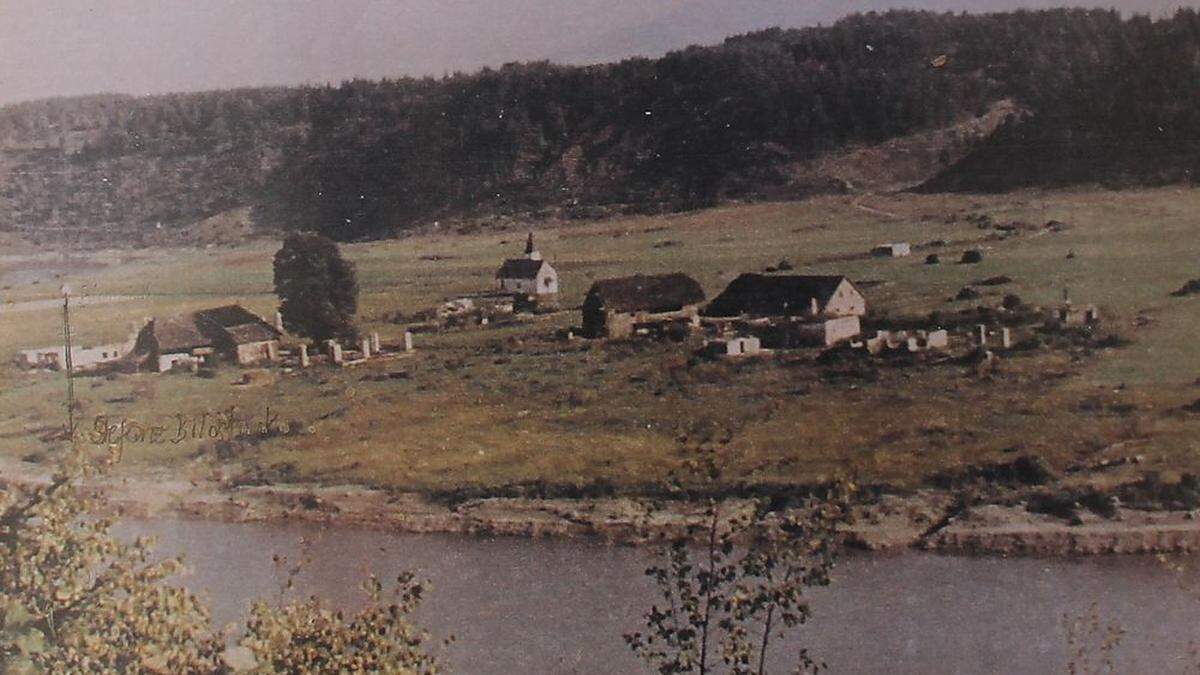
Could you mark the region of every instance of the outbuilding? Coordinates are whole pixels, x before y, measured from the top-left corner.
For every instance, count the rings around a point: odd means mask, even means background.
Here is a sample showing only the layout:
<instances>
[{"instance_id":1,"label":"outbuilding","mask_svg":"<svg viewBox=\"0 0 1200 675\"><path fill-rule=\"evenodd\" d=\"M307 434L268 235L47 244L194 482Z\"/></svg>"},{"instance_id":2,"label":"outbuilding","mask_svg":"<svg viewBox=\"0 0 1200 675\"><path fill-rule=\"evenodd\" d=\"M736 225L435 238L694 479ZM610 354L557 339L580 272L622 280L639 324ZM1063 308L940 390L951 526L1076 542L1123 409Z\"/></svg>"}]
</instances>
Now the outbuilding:
<instances>
[{"instance_id":1,"label":"outbuilding","mask_svg":"<svg viewBox=\"0 0 1200 675\"><path fill-rule=\"evenodd\" d=\"M707 356L714 358L733 358L761 354L761 340L755 336L735 336L718 338L707 341L704 346L703 353Z\"/></svg>"},{"instance_id":2,"label":"outbuilding","mask_svg":"<svg viewBox=\"0 0 1200 675\"><path fill-rule=\"evenodd\" d=\"M906 242L898 242L878 245L871 250L871 254L876 257L903 257L911 255L911 245Z\"/></svg>"}]
</instances>

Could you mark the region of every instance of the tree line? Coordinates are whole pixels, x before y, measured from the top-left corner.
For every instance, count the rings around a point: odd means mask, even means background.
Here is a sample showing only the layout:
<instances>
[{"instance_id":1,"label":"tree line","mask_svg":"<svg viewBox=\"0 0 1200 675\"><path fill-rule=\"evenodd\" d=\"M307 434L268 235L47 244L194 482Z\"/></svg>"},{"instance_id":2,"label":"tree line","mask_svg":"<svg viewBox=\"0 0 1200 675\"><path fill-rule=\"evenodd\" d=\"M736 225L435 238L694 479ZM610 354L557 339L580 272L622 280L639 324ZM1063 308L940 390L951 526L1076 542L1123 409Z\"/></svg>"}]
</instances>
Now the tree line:
<instances>
[{"instance_id":1,"label":"tree line","mask_svg":"<svg viewBox=\"0 0 1200 675\"><path fill-rule=\"evenodd\" d=\"M827 27L772 29L734 37L717 46L688 48L657 58L590 66L525 63L443 77L348 81L335 86L251 89L137 98L108 96L42 101L0 108L0 228L38 236L87 237L96 230L150 240L163 231L186 236L188 224L236 206L253 205L258 226L283 230L316 230L338 240L375 238L444 218L498 214L583 216L615 210L653 211L695 208L730 199L801 196L838 187L827 181L796 178L795 165L851 144L871 143L947 125L982 112L995 100L1013 99L1033 114L1009 123L960 163L930 180L927 190L974 190L1098 181L1131 184L1189 181L1198 156L1200 48L1200 14L1189 8L1161 21L1112 11L1063 9L976 15L906 11L854 15Z\"/></svg>"}]
</instances>

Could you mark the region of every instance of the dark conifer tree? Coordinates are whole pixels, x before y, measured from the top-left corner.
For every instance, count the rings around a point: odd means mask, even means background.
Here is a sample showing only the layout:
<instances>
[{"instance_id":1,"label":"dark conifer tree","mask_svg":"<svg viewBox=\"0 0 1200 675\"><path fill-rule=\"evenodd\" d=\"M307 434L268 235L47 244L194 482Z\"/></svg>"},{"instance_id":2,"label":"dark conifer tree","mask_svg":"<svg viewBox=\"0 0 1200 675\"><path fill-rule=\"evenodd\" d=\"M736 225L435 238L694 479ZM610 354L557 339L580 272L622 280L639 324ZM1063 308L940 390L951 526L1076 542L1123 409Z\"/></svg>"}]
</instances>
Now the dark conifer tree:
<instances>
[{"instance_id":1,"label":"dark conifer tree","mask_svg":"<svg viewBox=\"0 0 1200 675\"><path fill-rule=\"evenodd\" d=\"M322 235L311 233L293 233L287 237L274 258L274 286L281 303L280 310L285 328L292 333L318 341L330 339L353 339L358 336L353 319L357 306L358 289L354 265L343 258L336 243Z\"/></svg>"}]
</instances>

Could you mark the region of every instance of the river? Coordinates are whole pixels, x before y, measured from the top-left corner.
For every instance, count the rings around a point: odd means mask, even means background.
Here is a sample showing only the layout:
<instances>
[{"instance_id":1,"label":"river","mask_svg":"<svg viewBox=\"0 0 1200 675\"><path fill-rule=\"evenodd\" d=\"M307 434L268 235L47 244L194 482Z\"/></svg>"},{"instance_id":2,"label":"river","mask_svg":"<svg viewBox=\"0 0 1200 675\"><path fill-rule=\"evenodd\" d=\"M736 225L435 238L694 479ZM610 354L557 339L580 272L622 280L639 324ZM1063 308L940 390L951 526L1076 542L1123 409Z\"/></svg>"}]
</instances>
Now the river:
<instances>
[{"instance_id":1,"label":"river","mask_svg":"<svg viewBox=\"0 0 1200 675\"><path fill-rule=\"evenodd\" d=\"M370 571L386 578L412 568L433 581L433 588L417 618L439 637L456 636L445 655L454 672L481 675L523 673L647 673L623 644L621 633L640 628L640 616L652 600L653 587L642 575L650 550L576 541L474 538L450 535L387 534L355 529L327 529L307 524L240 524L166 520L125 522L119 532L155 535L160 553L185 555L193 571L182 582L209 597L218 624L237 622L253 597L273 597L279 585L271 560L276 552L297 559L305 539L311 560L297 580L299 589L351 606L361 597L357 586ZM1068 650L1062 624L1064 613L1085 614L1094 601L1102 618L1117 620L1127 633L1116 653L1120 672L1184 673L1193 637L1200 635L1200 593L1183 590L1180 576L1150 557L1117 556L1080 559L984 558L956 557L912 552L893 555L850 555L839 562L833 586L813 592L814 621L794 632L798 638L774 651L780 660L773 672L791 672L785 663L801 643L837 673L1064 673Z\"/></svg>"}]
</instances>

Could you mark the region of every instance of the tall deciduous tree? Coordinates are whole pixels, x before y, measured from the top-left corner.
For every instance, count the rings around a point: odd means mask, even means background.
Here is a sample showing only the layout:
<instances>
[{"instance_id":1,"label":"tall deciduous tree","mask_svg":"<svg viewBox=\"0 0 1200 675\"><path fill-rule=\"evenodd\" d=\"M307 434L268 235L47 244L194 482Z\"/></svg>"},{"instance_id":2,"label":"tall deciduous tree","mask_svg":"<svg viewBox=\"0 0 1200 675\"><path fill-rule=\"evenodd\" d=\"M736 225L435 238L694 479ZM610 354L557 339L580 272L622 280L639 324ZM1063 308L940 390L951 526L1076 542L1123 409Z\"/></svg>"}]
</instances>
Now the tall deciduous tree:
<instances>
[{"instance_id":1,"label":"tall deciduous tree","mask_svg":"<svg viewBox=\"0 0 1200 675\"><path fill-rule=\"evenodd\" d=\"M297 233L288 236L274 258L274 286L281 303L280 310L285 328L290 332L316 340L356 338L357 333L353 320L357 307L358 288L353 264L343 258L337 244L323 236L311 233Z\"/></svg>"}]
</instances>

